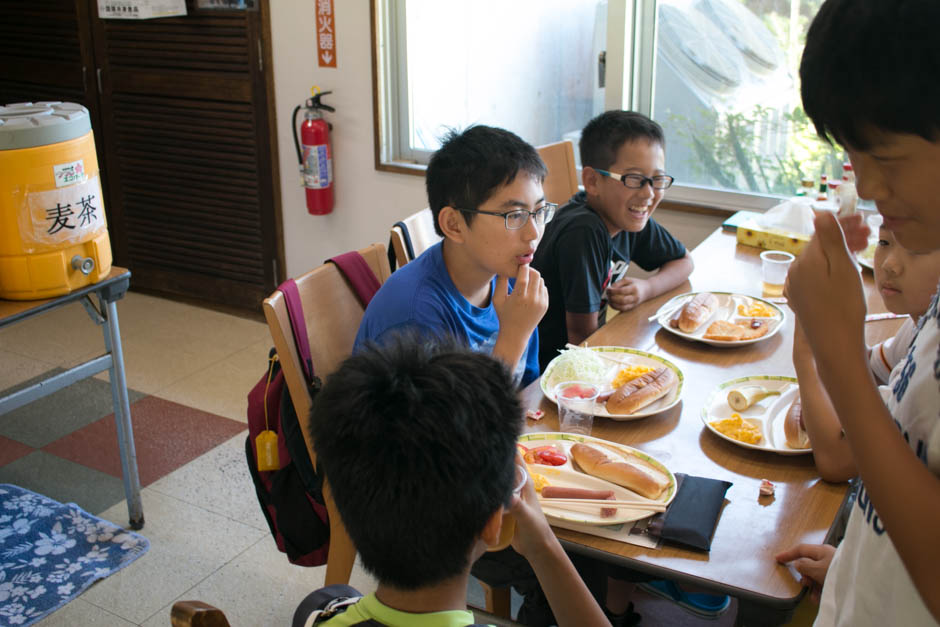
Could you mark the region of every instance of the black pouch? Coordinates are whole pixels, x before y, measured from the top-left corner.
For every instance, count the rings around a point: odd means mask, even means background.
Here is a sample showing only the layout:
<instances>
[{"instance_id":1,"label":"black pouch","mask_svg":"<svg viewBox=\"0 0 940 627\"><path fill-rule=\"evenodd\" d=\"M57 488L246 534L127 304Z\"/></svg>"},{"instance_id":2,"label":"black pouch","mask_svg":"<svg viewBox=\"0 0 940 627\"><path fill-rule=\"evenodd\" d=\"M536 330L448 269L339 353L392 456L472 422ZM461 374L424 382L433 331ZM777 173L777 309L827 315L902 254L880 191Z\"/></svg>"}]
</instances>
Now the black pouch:
<instances>
[{"instance_id":1,"label":"black pouch","mask_svg":"<svg viewBox=\"0 0 940 627\"><path fill-rule=\"evenodd\" d=\"M725 493L732 484L731 482L676 473L677 487L677 494L665 512L657 515L650 520L646 532L651 536L690 547L708 551L724 502Z\"/></svg>"}]
</instances>

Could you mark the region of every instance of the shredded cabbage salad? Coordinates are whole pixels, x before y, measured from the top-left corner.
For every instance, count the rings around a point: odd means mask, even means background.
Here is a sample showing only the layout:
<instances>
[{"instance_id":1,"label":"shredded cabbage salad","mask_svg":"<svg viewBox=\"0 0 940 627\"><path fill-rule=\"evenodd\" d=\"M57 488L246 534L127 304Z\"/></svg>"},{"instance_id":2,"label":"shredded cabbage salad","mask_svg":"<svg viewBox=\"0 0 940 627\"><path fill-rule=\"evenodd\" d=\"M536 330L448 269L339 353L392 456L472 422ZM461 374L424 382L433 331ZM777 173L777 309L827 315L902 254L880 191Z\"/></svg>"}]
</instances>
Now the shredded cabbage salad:
<instances>
[{"instance_id":1,"label":"shredded cabbage salad","mask_svg":"<svg viewBox=\"0 0 940 627\"><path fill-rule=\"evenodd\" d=\"M598 384L606 384L609 365L596 352L588 348L578 348L565 349L555 360L548 380L546 389L552 390L558 383L568 381L581 381Z\"/></svg>"}]
</instances>

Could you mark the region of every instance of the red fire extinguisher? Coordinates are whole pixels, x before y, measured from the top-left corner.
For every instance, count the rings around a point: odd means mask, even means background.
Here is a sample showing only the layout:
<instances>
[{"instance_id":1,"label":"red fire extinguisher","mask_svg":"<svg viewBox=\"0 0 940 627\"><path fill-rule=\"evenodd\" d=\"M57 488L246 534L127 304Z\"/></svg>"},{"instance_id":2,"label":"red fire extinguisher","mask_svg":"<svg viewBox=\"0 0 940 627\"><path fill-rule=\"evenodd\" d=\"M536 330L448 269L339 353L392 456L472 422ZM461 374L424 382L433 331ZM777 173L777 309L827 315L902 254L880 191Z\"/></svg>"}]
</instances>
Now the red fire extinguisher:
<instances>
[{"instance_id":1,"label":"red fire extinguisher","mask_svg":"<svg viewBox=\"0 0 940 627\"><path fill-rule=\"evenodd\" d=\"M321 110L335 112L334 108L321 102L321 97L331 93L331 91L320 92L316 86L311 91L311 97L302 105L295 107L293 114L293 133L308 210L311 215L323 215L331 212L334 205L332 155L329 132L333 126L322 118ZM301 136L299 142L297 134L297 115L301 108L305 109L303 121L301 125Z\"/></svg>"}]
</instances>

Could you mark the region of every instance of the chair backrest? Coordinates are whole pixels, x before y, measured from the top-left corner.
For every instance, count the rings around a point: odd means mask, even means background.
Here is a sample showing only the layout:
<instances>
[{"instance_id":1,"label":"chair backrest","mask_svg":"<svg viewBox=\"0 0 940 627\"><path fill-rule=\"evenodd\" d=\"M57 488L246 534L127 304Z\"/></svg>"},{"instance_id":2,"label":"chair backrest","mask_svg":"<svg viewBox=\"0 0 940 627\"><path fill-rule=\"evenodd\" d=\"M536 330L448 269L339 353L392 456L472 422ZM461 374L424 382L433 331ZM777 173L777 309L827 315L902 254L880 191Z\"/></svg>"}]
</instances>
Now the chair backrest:
<instances>
[{"instance_id":1,"label":"chair backrest","mask_svg":"<svg viewBox=\"0 0 940 627\"><path fill-rule=\"evenodd\" d=\"M336 370L342 361L351 354L356 334L365 310L350 285L337 267L331 263L326 263L295 279L302 304L315 375L323 378ZM312 399L306 383L291 328L286 299L280 291L276 291L263 302L263 309L312 463L317 465L312 441L309 436L309 415ZM356 554L356 549L343 524L333 499L328 477L323 477L322 491L330 526L330 542L324 579L325 584L348 583ZM359 251L381 284L391 274L385 247L380 242Z\"/></svg>"},{"instance_id":2,"label":"chair backrest","mask_svg":"<svg viewBox=\"0 0 940 627\"><path fill-rule=\"evenodd\" d=\"M418 256L431 246L441 240L440 236L435 233L433 215L428 207L401 220L407 228L413 250L414 256L409 255L403 234L399 226L393 226L391 230L391 241L398 267L403 266Z\"/></svg>"},{"instance_id":3,"label":"chair backrest","mask_svg":"<svg viewBox=\"0 0 940 627\"><path fill-rule=\"evenodd\" d=\"M578 190L577 170L575 161L573 144L569 139L537 147L537 151L545 164L548 171L543 187L546 200L563 206Z\"/></svg>"},{"instance_id":4,"label":"chair backrest","mask_svg":"<svg viewBox=\"0 0 940 627\"><path fill-rule=\"evenodd\" d=\"M326 263L295 279L302 304L315 374L322 378L332 373L351 352L364 309L346 279L334 264ZM263 304L263 309L275 346L284 375L311 457L316 462L312 444L308 437L308 419L312 400L305 379L291 329L285 296L276 290ZM359 251L381 283L389 276L390 270L384 245L377 243Z\"/></svg>"}]
</instances>

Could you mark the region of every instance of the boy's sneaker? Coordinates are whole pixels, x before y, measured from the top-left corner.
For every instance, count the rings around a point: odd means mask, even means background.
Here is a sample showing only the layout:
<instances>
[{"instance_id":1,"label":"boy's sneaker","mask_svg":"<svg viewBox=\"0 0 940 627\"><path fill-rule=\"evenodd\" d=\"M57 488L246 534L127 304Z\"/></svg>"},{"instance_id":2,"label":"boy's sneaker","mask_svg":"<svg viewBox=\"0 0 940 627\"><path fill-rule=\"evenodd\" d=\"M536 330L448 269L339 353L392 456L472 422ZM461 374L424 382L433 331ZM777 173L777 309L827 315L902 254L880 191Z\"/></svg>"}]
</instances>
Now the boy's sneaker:
<instances>
[{"instance_id":1,"label":"boy's sneaker","mask_svg":"<svg viewBox=\"0 0 940 627\"><path fill-rule=\"evenodd\" d=\"M641 620L640 614L636 613L632 601L626 610L621 614L614 614L605 607L602 608L612 627L631 627L639 625Z\"/></svg>"},{"instance_id":2,"label":"boy's sneaker","mask_svg":"<svg viewBox=\"0 0 940 627\"><path fill-rule=\"evenodd\" d=\"M692 613L706 619L715 619L727 610L730 605L730 597L723 595L715 595L700 593L688 593L681 589L676 583L666 580L658 580L637 584L638 588L650 593L670 600Z\"/></svg>"}]
</instances>

